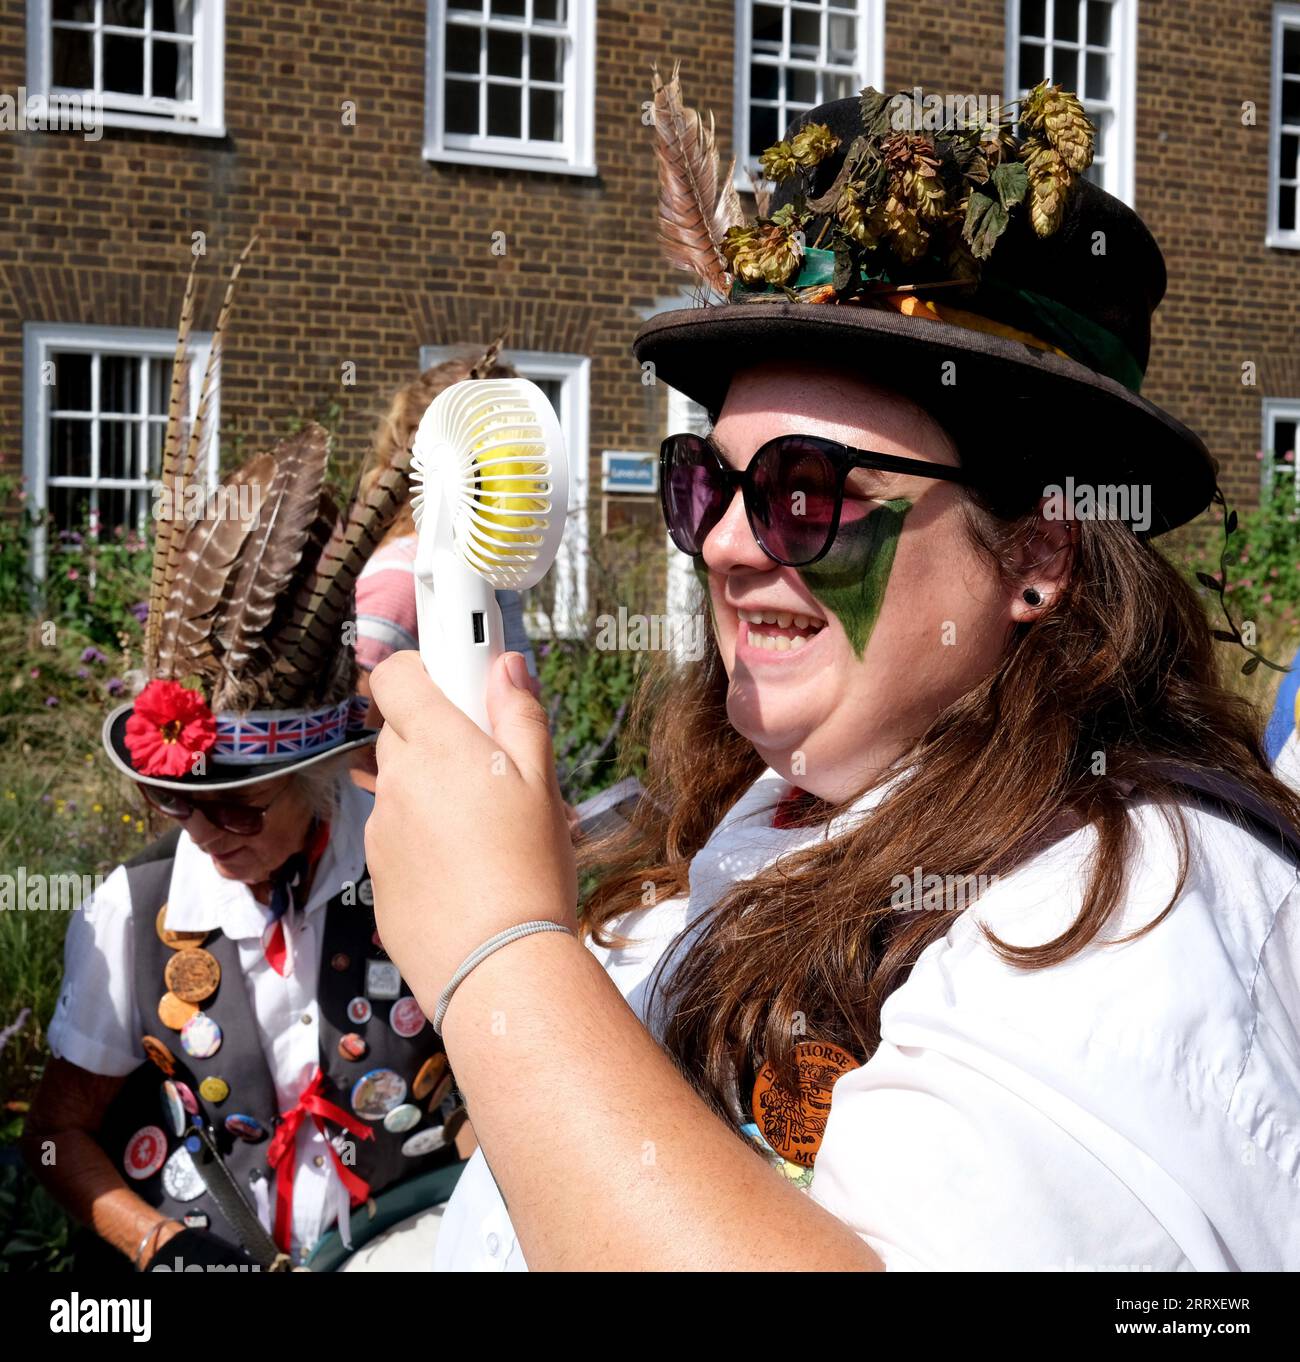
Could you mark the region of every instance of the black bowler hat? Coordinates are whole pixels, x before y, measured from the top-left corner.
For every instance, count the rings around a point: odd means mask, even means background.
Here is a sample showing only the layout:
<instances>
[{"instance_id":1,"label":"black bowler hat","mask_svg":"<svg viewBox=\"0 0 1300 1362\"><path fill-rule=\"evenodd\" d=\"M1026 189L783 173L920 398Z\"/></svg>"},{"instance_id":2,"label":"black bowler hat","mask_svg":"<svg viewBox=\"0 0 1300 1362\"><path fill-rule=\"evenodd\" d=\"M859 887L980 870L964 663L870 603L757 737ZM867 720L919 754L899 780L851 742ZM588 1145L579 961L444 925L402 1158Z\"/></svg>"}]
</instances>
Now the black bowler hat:
<instances>
[{"instance_id":1,"label":"black bowler hat","mask_svg":"<svg viewBox=\"0 0 1300 1362\"><path fill-rule=\"evenodd\" d=\"M1008 120L989 142L948 143L900 124L886 97L871 90L815 107L792 124L785 140L764 154L764 167L790 172L773 193L769 212L752 227L733 225L740 251L728 256L726 300L659 314L643 325L632 344L637 360L717 417L734 373L765 361L798 359L848 368L916 399L953 433L964 458L1031 491L1064 479L1150 487L1151 534L1182 524L1208 507L1216 484L1216 466L1200 437L1138 393L1149 357L1151 315L1166 291L1166 270L1158 245L1135 211L1076 172L1085 164L1068 140L1083 126L1091 160L1091 130L1075 97L1040 85L1023 107L1038 99L1037 117L1013 136ZM878 226L907 204L881 208L890 185L945 185L949 194L998 200L996 185L962 178L974 145L1014 169L1001 172L1010 202L994 206L978 261L964 235L929 230L931 251L909 243L912 259L895 257L887 230L867 249L845 249L843 185L867 182L878 196L860 205ZM778 283L741 268L756 230L784 245L773 219L786 229L803 228L796 269ZM1034 182L1054 175L1063 200L1044 236ZM934 223L915 215L904 223L925 233ZM954 272L953 243L965 258Z\"/></svg>"}]
</instances>

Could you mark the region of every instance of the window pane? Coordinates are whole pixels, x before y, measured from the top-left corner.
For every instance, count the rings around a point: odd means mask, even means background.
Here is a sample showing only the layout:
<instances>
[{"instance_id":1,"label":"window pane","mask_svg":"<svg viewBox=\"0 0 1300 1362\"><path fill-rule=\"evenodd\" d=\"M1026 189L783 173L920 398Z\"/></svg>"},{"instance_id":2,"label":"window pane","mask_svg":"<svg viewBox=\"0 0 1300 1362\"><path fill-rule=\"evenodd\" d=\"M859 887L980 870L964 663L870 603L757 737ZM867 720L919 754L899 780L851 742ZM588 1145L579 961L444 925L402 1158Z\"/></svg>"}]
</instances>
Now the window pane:
<instances>
[{"instance_id":1,"label":"window pane","mask_svg":"<svg viewBox=\"0 0 1300 1362\"><path fill-rule=\"evenodd\" d=\"M474 27L463 25L447 25L447 36L445 66L448 71L479 73L480 67L480 52L481 30Z\"/></svg>"},{"instance_id":2,"label":"window pane","mask_svg":"<svg viewBox=\"0 0 1300 1362\"><path fill-rule=\"evenodd\" d=\"M135 476L133 457L133 437L134 423L123 421L101 421L100 426L100 453L99 474L100 478L131 478Z\"/></svg>"},{"instance_id":3,"label":"window pane","mask_svg":"<svg viewBox=\"0 0 1300 1362\"><path fill-rule=\"evenodd\" d=\"M1092 44L1103 46L1109 45L1110 35L1112 6L1109 0L1090 0L1087 13L1087 41Z\"/></svg>"},{"instance_id":4,"label":"window pane","mask_svg":"<svg viewBox=\"0 0 1300 1362\"><path fill-rule=\"evenodd\" d=\"M1109 58L1101 54L1089 53L1086 60L1085 98L1090 99L1104 100L1109 98Z\"/></svg>"},{"instance_id":5,"label":"window pane","mask_svg":"<svg viewBox=\"0 0 1300 1362\"><path fill-rule=\"evenodd\" d=\"M553 81L560 81L562 77L561 50L561 41L557 39L533 34L529 39L530 57L530 79Z\"/></svg>"},{"instance_id":6,"label":"window pane","mask_svg":"<svg viewBox=\"0 0 1300 1362\"><path fill-rule=\"evenodd\" d=\"M491 0L490 11L494 17L522 17L525 13L525 0Z\"/></svg>"},{"instance_id":7,"label":"window pane","mask_svg":"<svg viewBox=\"0 0 1300 1362\"><path fill-rule=\"evenodd\" d=\"M785 73L787 98L788 102L809 105L816 103L816 74L812 71L796 69L788 69Z\"/></svg>"},{"instance_id":8,"label":"window pane","mask_svg":"<svg viewBox=\"0 0 1300 1362\"><path fill-rule=\"evenodd\" d=\"M55 386L53 406L56 410L89 412L92 407L91 380L91 355L69 352L52 355L54 363Z\"/></svg>"},{"instance_id":9,"label":"window pane","mask_svg":"<svg viewBox=\"0 0 1300 1362\"><path fill-rule=\"evenodd\" d=\"M566 7L565 0L534 0L533 14L535 19L545 21L565 22L566 17Z\"/></svg>"},{"instance_id":10,"label":"window pane","mask_svg":"<svg viewBox=\"0 0 1300 1362\"><path fill-rule=\"evenodd\" d=\"M1020 30L1022 34L1046 37L1045 0L1022 0Z\"/></svg>"},{"instance_id":11,"label":"window pane","mask_svg":"<svg viewBox=\"0 0 1300 1362\"><path fill-rule=\"evenodd\" d=\"M142 28L144 24L145 0L103 0L103 24L110 26Z\"/></svg>"},{"instance_id":12,"label":"window pane","mask_svg":"<svg viewBox=\"0 0 1300 1362\"><path fill-rule=\"evenodd\" d=\"M819 13L802 10L792 10L790 15L791 23L791 54L807 57L816 57L820 50L820 17Z\"/></svg>"},{"instance_id":13,"label":"window pane","mask_svg":"<svg viewBox=\"0 0 1300 1362\"><path fill-rule=\"evenodd\" d=\"M1286 27L1283 31L1283 70L1289 73L1300 75L1300 27Z\"/></svg>"},{"instance_id":14,"label":"window pane","mask_svg":"<svg viewBox=\"0 0 1300 1362\"><path fill-rule=\"evenodd\" d=\"M154 0L153 21L153 31L185 34L193 34L193 9L191 0Z\"/></svg>"},{"instance_id":15,"label":"window pane","mask_svg":"<svg viewBox=\"0 0 1300 1362\"><path fill-rule=\"evenodd\" d=\"M90 501L89 489L55 486L48 488L48 507L58 529L77 529L84 525L87 519Z\"/></svg>"},{"instance_id":16,"label":"window pane","mask_svg":"<svg viewBox=\"0 0 1300 1362\"><path fill-rule=\"evenodd\" d=\"M105 35L103 39L103 86L105 90L131 94L143 94L143 42L134 38Z\"/></svg>"},{"instance_id":17,"label":"window pane","mask_svg":"<svg viewBox=\"0 0 1300 1362\"><path fill-rule=\"evenodd\" d=\"M78 22L93 22L94 16L94 0L54 0L52 14L53 19Z\"/></svg>"},{"instance_id":18,"label":"window pane","mask_svg":"<svg viewBox=\"0 0 1300 1362\"><path fill-rule=\"evenodd\" d=\"M843 73L831 76L827 78L825 98L832 100L851 97L856 93L857 81L854 77Z\"/></svg>"},{"instance_id":19,"label":"window pane","mask_svg":"<svg viewBox=\"0 0 1300 1362\"><path fill-rule=\"evenodd\" d=\"M487 135L518 139L522 134L521 89L517 86L489 85L487 95Z\"/></svg>"},{"instance_id":20,"label":"window pane","mask_svg":"<svg viewBox=\"0 0 1300 1362\"><path fill-rule=\"evenodd\" d=\"M1284 455L1289 452L1294 454L1296 443L1296 422L1285 420L1276 420L1273 424L1273 444L1270 452L1274 461L1280 463L1284 462Z\"/></svg>"},{"instance_id":21,"label":"window pane","mask_svg":"<svg viewBox=\"0 0 1300 1362\"><path fill-rule=\"evenodd\" d=\"M169 410L171 378L171 362L161 358L148 359L148 409L151 414L166 415Z\"/></svg>"},{"instance_id":22,"label":"window pane","mask_svg":"<svg viewBox=\"0 0 1300 1362\"><path fill-rule=\"evenodd\" d=\"M751 157L756 158L765 150L779 140L776 109L751 106L750 121L750 144L749 149Z\"/></svg>"},{"instance_id":23,"label":"window pane","mask_svg":"<svg viewBox=\"0 0 1300 1362\"><path fill-rule=\"evenodd\" d=\"M1281 152L1279 164L1279 176L1283 179L1300 179L1300 136L1288 134L1284 134L1281 138Z\"/></svg>"},{"instance_id":24,"label":"window pane","mask_svg":"<svg viewBox=\"0 0 1300 1362\"><path fill-rule=\"evenodd\" d=\"M489 29L487 37L488 57L488 72L492 74L519 77L522 72L523 35L519 32L507 32Z\"/></svg>"},{"instance_id":25,"label":"window pane","mask_svg":"<svg viewBox=\"0 0 1300 1362\"><path fill-rule=\"evenodd\" d=\"M776 65L762 64L752 64L751 69L751 96L758 99L776 99L779 87L779 69Z\"/></svg>"},{"instance_id":26,"label":"window pane","mask_svg":"<svg viewBox=\"0 0 1300 1362\"><path fill-rule=\"evenodd\" d=\"M563 130L561 112L561 92L547 89L530 88L529 101L529 136L531 140L559 142L563 140Z\"/></svg>"},{"instance_id":27,"label":"window pane","mask_svg":"<svg viewBox=\"0 0 1300 1362\"><path fill-rule=\"evenodd\" d=\"M1020 84L1026 89L1034 87L1043 79L1044 73L1043 57L1044 49L1037 45L1022 43L1020 47L1020 69L1019 74Z\"/></svg>"},{"instance_id":28,"label":"window pane","mask_svg":"<svg viewBox=\"0 0 1300 1362\"><path fill-rule=\"evenodd\" d=\"M57 28L52 31L52 80L57 85L80 88L93 88L93 35L88 32L71 31Z\"/></svg>"},{"instance_id":29,"label":"window pane","mask_svg":"<svg viewBox=\"0 0 1300 1362\"><path fill-rule=\"evenodd\" d=\"M475 134L479 132L479 87L476 83L449 79L445 84L445 127L448 132Z\"/></svg>"},{"instance_id":30,"label":"window pane","mask_svg":"<svg viewBox=\"0 0 1300 1362\"><path fill-rule=\"evenodd\" d=\"M145 476L152 479L157 477L161 468L161 458L165 435L165 424L158 422L150 422L147 428L147 442L148 458L145 471Z\"/></svg>"},{"instance_id":31,"label":"window pane","mask_svg":"<svg viewBox=\"0 0 1300 1362\"><path fill-rule=\"evenodd\" d=\"M152 95L169 99L186 100L192 97L191 62L192 48L188 45L181 46L172 42L155 41L153 45Z\"/></svg>"},{"instance_id":32,"label":"window pane","mask_svg":"<svg viewBox=\"0 0 1300 1362\"><path fill-rule=\"evenodd\" d=\"M138 402L135 387L138 373L137 362L133 357L116 355L102 355L100 365L100 411L130 413L138 411Z\"/></svg>"},{"instance_id":33,"label":"window pane","mask_svg":"<svg viewBox=\"0 0 1300 1362\"><path fill-rule=\"evenodd\" d=\"M828 20L828 40L831 60L837 62L852 62L856 54L856 25L852 17L848 16L831 15Z\"/></svg>"},{"instance_id":34,"label":"window pane","mask_svg":"<svg viewBox=\"0 0 1300 1362\"><path fill-rule=\"evenodd\" d=\"M755 5L753 12L753 37L755 45L764 45L779 49L783 39L783 9L770 5Z\"/></svg>"},{"instance_id":35,"label":"window pane","mask_svg":"<svg viewBox=\"0 0 1300 1362\"><path fill-rule=\"evenodd\" d=\"M101 536L111 535L114 528L120 525L124 527L135 526L133 505L137 494L121 489L111 489L99 488L96 497L99 516L99 531Z\"/></svg>"},{"instance_id":36,"label":"window pane","mask_svg":"<svg viewBox=\"0 0 1300 1362\"><path fill-rule=\"evenodd\" d=\"M1052 49L1053 53L1049 75L1054 84L1061 84L1068 90L1078 91L1080 87L1079 74L1079 49L1057 46Z\"/></svg>"},{"instance_id":37,"label":"window pane","mask_svg":"<svg viewBox=\"0 0 1300 1362\"><path fill-rule=\"evenodd\" d=\"M90 420L60 419L51 421L49 477L88 476L90 472L91 424Z\"/></svg>"},{"instance_id":38,"label":"window pane","mask_svg":"<svg viewBox=\"0 0 1300 1362\"><path fill-rule=\"evenodd\" d=\"M1288 124L1295 124L1300 123L1300 81L1287 79L1282 82L1282 117L1284 122Z\"/></svg>"},{"instance_id":39,"label":"window pane","mask_svg":"<svg viewBox=\"0 0 1300 1362\"><path fill-rule=\"evenodd\" d=\"M1282 186L1279 191L1279 206L1278 229L1282 231L1291 231L1295 229L1296 221L1296 192L1294 187Z\"/></svg>"},{"instance_id":40,"label":"window pane","mask_svg":"<svg viewBox=\"0 0 1300 1362\"><path fill-rule=\"evenodd\" d=\"M1059 40L1077 40L1079 36L1078 21L1078 0L1054 0L1054 37Z\"/></svg>"}]
</instances>

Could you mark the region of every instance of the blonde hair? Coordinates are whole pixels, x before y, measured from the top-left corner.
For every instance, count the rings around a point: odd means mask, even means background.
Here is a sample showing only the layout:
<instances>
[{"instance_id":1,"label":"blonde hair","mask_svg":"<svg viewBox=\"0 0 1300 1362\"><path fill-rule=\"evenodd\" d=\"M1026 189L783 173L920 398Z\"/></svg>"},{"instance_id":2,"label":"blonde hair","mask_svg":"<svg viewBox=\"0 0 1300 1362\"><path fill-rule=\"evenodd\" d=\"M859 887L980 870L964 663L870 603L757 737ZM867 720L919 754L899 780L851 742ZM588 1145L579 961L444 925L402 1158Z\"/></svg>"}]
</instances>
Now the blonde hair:
<instances>
[{"instance_id":1,"label":"blonde hair","mask_svg":"<svg viewBox=\"0 0 1300 1362\"><path fill-rule=\"evenodd\" d=\"M456 383L471 378L511 378L519 376L513 368L497 361L501 342L498 338L477 360L470 358L449 360L430 367L413 380L397 390L373 438L371 451L360 476L360 495L364 497L380 474L408 452L420 420L432 400L441 392ZM416 532L409 498L387 529L383 542Z\"/></svg>"}]
</instances>

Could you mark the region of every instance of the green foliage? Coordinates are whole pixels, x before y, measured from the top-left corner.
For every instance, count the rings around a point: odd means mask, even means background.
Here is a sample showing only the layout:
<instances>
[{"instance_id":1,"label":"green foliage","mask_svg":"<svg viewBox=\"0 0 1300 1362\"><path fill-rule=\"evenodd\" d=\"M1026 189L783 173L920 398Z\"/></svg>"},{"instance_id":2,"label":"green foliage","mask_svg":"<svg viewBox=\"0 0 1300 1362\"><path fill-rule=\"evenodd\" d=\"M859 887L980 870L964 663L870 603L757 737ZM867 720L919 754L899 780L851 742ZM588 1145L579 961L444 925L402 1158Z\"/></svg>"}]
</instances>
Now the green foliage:
<instances>
[{"instance_id":1,"label":"green foliage","mask_svg":"<svg viewBox=\"0 0 1300 1362\"><path fill-rule=\"evenodd\" d=\"M1221 532L1186 545L1177 561L1198 583L1205 597L1212 627L1225 645L1243 633L1249 643L1253 626L1253 649L1284 665L1289 664L1293 641L1300 628L1300 510L1292 477L1276 478L1257 509L1227 513L1228 535ZM1251 674L1260 663L1241 652L1241 667Z\"/></svg>"},{"instance_id":2,"label":"green foliage","mask_svg":"<svg viewBox=\"0 0 1300 1362\"><path fill-rule=\"evenodd\" d=\"M67 1271L72 1265L69 1249L70 1223L62 1210L45 1191L17 1162L6 1160L0 1166L0 1271ZM13 1149L12 1140L16 1139L18 1122L12 1121L0 1127L0 1153L9 1154Z\"/></svg>"}]
</instances>

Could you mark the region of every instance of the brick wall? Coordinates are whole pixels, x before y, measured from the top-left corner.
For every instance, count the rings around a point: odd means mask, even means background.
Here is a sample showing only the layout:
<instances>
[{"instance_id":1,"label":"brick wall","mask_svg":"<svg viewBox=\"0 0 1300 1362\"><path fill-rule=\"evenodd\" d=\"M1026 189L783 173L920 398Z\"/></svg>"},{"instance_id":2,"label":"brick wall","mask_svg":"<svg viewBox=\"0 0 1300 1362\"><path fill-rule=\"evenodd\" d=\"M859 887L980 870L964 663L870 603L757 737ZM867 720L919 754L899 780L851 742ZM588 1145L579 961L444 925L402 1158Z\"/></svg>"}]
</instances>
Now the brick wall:
<instances>
[{"instance_id":1,"label":"brick wall","mask_svg":"<svg viewBox=\"0 0 1300 1362\"><path fill-rule=\"evenodd\" d=\"M0 468L21 467L23 321L173 327L193 230L207 232L201 327L212 325L224 268L256 227L263 240L247 272L223 374L223 436L269 443L291 418L342 401L341 450L359 455L392 388L413 372L419 345L485 341L503 326L513 347L591 355L590 448L654 449L663 423L663 390L642 385L628 347L642 316L678 290L685 277L661 264L653 234L654 166L640 112L652 62L682 58L689 97L713 109L723 149L732 147L733 5L729 0L600 1L597 31L596 178L426 163L422 156L426 6L413 0L358 5L331 0L284 5L227 0L224 141L108 128L97 144L73 134L5 133L0 150ZM1234 497L1255 496L1261 396L1300 394L1300 362L1294 352L1300 255L1265 248L1271 5L1261 0L1186 0L1139 6L1137 204L1165 251L1171 276L1168 298L1157 317L1147 393L1207 436ZM1002 88L1004 5L998 0L887 5L887 85L903 89L917 82L992 93ZM0 0L0 91L24 84L24 0ZM1242 360L1259 363L1259 387L1241 386ZM1242 100L1258 103L1258 127L1241 126ZM356 101L357 126L342 126L340 103ZM491 233L507 232L507 255L491 254ZM356 363L356 386L340 387L341 365Z\"/></svg>"}]
</instances>

